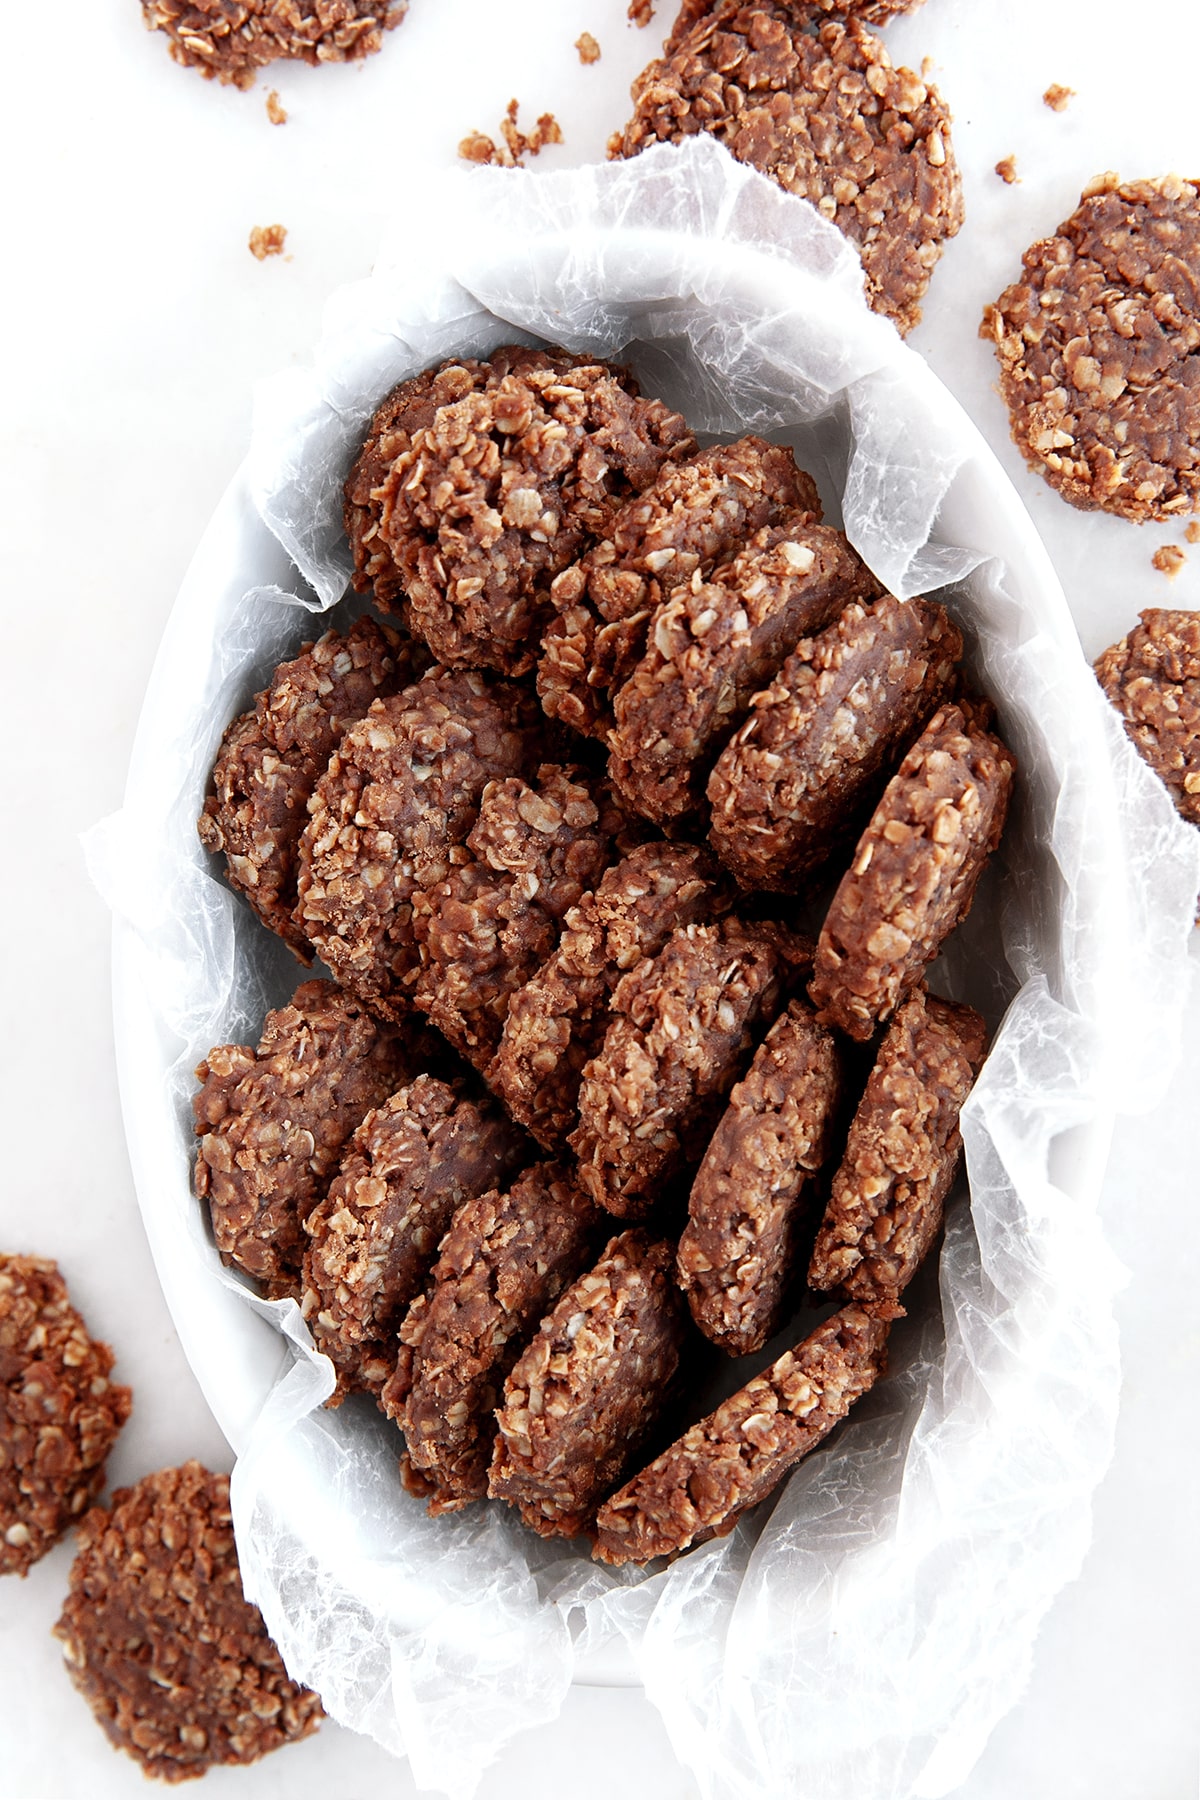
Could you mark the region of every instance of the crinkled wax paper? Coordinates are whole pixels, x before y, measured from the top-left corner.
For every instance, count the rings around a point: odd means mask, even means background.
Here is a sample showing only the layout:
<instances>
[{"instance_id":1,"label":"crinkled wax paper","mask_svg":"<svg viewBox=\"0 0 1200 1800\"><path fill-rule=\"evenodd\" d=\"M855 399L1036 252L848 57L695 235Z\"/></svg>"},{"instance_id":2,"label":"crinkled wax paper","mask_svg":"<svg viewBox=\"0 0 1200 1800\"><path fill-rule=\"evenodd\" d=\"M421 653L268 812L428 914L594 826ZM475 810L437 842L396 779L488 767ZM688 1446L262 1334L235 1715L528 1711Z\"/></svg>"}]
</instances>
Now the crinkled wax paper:
<instances>
[{"instance_id":1,"label":"crinkled wax paper","mask_svg":"<svg viewBox=\"0 0 1200 1800\"><path fill-rule=\"evenodd\" d=\"M417 1783L463 1800L508 1737L555 1714L578 1663L622 1646L706 1797L867 1800L951 1792L1022 1687L1039 1619L1083 1559L1092 1491L1109 1458L1119 1376L1111 1303L1119 1276L1093 1208L1113 1113L1148 1106L1167 1080L1177 1041L1200 844L1130 750L1083 662L1056 582L980 439L891 329L863 306L856 258L831 226L702 139L655 149L633 162L545 176L478 170L438 186L424 219L407 218L372 279L335 297L313 368L284 374L260 393L247 477L260 520L236 488L183 593L152 685L124 812L92 841L93 866L119 914L120 968L143 996L162 1076L131 1075L134 1047L119 1042L143 1207L186 1347L239 1451L233 1495L244 1575L294 1675L316 1686L333 1715L410 1758ZM190 1070L212 1043L255 1039L265 1006L283 1001L301 974L219 881L193 831L222 727L314 623L305 610L340 603L349 573L339 489L371 411L394 382L449 354L480 354L517 338L620 356L704 433L768 432L791 441L868 562L901 595L945 585L1021 765L1020 795L1002 854L934 978L943 990L981 1005L1000 1031L964 1118L970 1192L952 1210L940 1266L893 1337L893 1373L767 1505L726 1537L650 1573L598 1569L574 1547L537 1541L497 1506L434 1522L398 1486L395 1431L361 1400L325 1412L331 1381L292 1304L266 1305L222 1271L188 1187ZM192 1297L222 1284L284 1331L216 1343L195 1324ZM168 1105L166 1146L153 1184L145 1148Z\"/></svg>"}]
</instances>

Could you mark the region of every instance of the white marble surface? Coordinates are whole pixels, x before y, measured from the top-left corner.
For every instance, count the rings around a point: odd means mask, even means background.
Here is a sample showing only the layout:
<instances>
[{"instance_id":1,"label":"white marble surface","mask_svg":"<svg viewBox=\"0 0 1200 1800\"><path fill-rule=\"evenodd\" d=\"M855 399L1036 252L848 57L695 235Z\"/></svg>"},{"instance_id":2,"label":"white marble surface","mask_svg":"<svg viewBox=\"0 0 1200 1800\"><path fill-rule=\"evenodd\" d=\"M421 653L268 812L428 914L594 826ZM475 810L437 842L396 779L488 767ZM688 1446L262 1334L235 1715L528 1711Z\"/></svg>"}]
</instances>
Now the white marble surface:
<instances>
[{"instance_id":1,"label":"white marble surface","mask_svg":"<svg viewBox=\"0 0 1200 1800\"><path fill-rule=\"evenodd\" d=\"M68 0L6 12L0 137L6 180L4 408L0 434L9 680L5 697L7 1017L0 1062L9 1157L0 1195L0 1245L58 1257L94 1330L115 1343L136 1407L109 1466L114 1485L193 1454L222 1467L230 1458L182 1358L145 1247L125 1157L110 1047L107 916L85 877L77 834L118 805L138 707L160 632L192 547L243 449L255 379L306 356L330 290L367 272L385 215L419 215L421 169L448 163L467 129L492 129L513 93L526 120L554 109L567 140L541 159L547 168L595 158L625 113L627 82L656 47L655 31L633 31L620 0L420 0L374 62L354 69L283 68L247 95L215 88L168 63L162 42L141 30L136 0ZM1190 1223L1200 1132L1191 1079L1200 1051L1200 992L1192 994L1182 1067L1154 1117L1120 1123L1104 1201L1113 1243L1131 1273L1119 1305L1125 1371L1116 1459L1096 1498L1094 1548L1046 1619L1028 1692L985 1747L961 1800L1190 1800L1196 1791L1200 1576L1193 1532L1200 1255ZM981 308L1015 272L1021 247L1064 217L1094 172L1200 174L1200 117L1193 104L1200 30L1193 0L1133 10L1109 0L933 0L887 34L898 61L928 57L955 112L969 223L936 272L925 321L913 339L1000 453L1054 555L1089 656L1127 628L1146 604L1200 605L1200 548L1173 584L1151 568L1152 550L1179 532L1075 514L1019 465L976 331ZM64 1678L49 1630L61 1604L71 1552L60 1547L27 1578L0 1586L0 1800L113 1800L147 1791L135 1766L111 1752ZM637 1693L575 1689L559 1722L514 1743L484 1781L480 1800L621 1792L680 1800L695 1793L654 1714ZM206 1793L310 1800L414 1793L408 1772L372 1745L327 1725L317 1738L246 1771L214 1772ZM288 256L258 264L245 248L251 226L286 224ZM585 27L601 41L601 63L584 69L571 46ZM1040 103L1051 80L1078 90L1065 114ZM268 123L263 99L274 84L290 114L283 128ZM1011 152L1023 180L1005 187L992 165Z\"/></svg>"}]
</instances>

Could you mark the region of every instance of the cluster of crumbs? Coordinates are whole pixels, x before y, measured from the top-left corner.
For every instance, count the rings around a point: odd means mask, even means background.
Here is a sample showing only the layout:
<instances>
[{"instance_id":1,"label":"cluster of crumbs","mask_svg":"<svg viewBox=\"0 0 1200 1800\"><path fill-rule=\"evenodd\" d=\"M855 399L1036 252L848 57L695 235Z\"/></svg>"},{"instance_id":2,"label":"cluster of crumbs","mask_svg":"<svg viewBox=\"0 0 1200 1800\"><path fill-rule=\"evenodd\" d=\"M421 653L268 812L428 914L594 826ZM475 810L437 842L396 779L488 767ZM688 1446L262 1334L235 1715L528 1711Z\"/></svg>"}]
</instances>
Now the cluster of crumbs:
<instances>
[{"instance_id":1,"label":"cluster of crumbs","mask_svg":"<svg viewBox=\"0 0 1200 1800\"><path fill-rule=\"evenodd\" d=\"M562 143L563 139L561 129L553 114L547 112L540 116L531 132L525 134L518 126L519 101L514 97L509 103L499 128L499 143L484 133L475 130L461 140L458 147L458 157L470 162L505 167L522 167L526 155L537 156L546 145Z\"/></svg>"}]
</instances>

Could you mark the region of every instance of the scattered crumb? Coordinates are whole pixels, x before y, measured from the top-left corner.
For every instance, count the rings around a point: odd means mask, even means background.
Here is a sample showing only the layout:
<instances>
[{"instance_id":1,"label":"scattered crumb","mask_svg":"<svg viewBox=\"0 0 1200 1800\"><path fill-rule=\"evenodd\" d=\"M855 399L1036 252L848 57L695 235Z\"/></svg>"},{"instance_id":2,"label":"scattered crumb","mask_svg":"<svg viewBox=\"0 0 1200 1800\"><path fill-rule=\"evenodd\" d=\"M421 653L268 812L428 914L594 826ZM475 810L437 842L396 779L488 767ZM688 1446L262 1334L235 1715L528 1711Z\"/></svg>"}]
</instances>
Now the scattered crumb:
<instances>
[{"instance_id":1,"label":"scattered crumb","mask_svg":"<svg viewBox=\"0 0 1200 1800\"><path fill-rule=\"evenodd\" d=\"M537 155L547 145L563 142L561 129L553 114L545 113L539 117L535 126L529 134L522 132L517 125L519 103L515 98L510 101L500 127L502 143L498 144L484 133L474 131L461 140L458 147L458 157L471 162L507 167L522 167L526 155Z\"/></svg>"},{"instance_id":2,"label":"scattered crumb","mask_svg":"<svg viewBox=\"0 0 1200 1800\"><path fill-rule=\"evenodd\" d=\"M1057 112L1061 112L1065 110L1071 98L1075 97L1075 90L1061 84L1055 83L1049 86L1043 96L1044 105Z\"/></svg>"},{"instance_id":3,"label":"scattered crumb","mask_svg":"<svg viewBox=\"0 0 1200 1800\"><path fill-rule=\"evenodd\" d=\"M601 52L599 44L593 35L585 30L575 42L581 63L585 65L595 64L600 58Z\"/></svg>"},{"instance_id":4,"label":"scattered crumb","mask_svg":"<svg viewBox=\"0 0 1200 1800\"><path fill-rule=\"evenodd\" d=\"M927 85L932 81L935 71L935 66L934 59L928 55L923 58L920 71L922 80Z\"/></svg>"},{"instance_id":5,"label":"scattered crumb","mask_svg":"<svg viewBox=\"0 0 1200 1800\"><path fill-rule=\"evenodd\" d=\"M1200 542L1200 521L1194 520L1188 524L1185 530L1184 535L1187 542L1194 545Z\"/></svg>"},{"instance_id":6,"label":"scattered crumb","mask_svg":"<svg viewBox=\"0 0 1200 1800\"><path fill-rule=\"evenodd\" d=\"M1154 553L1151 560L1155 569L1173 579L1177 576L1187 560L1185 553L1178 545L1166 544L1159 547Z\"/></svg>"},{"instance_id":7,"label":"scattered crumb","mask_svg":"<svg viewBox=\"0 0 1200 1800\"><path fill-rule=\"evenodd\" d=\"M1019 183L1020 179L1016 171L1016 160L1014 156L1010 155L1001 159L995 166L995 173L1007 184L1011 185Z\"/></svg>"},{"instance_id":8,"label":"scattered crumb","mask_svg":"<svg viewBox=\"0 0 1200 1800\"><path fill-rule=\"evenodd\" d=\"M249 249L256 259L262 261L268 257L282 254L287 234L286 228L279 223L251 228L249 239Z\"/></svg>"},{"instance_id":9,"label":"scattered crumb","mask_svg":"<svg viewBox=\"0 0 1200 1800\"><path fill-rule=\"evenodd\" d=\"M644 28L649 25L654 15L654 8L651 0L629 0L627 15L628 19L640 28Z\"/></svg>"},{"instance_id":10,"label":"scattered crumb","mask_svg":"<svg viewBox=\"0 0 1200 1800\"><path fill-rule=\"evenodd\" d=\"M266 98L266 109L268 118L273 125L284 125L287 121L288 115L280 100L278 90L271 89Z\"/></svg>"}]
</instances>

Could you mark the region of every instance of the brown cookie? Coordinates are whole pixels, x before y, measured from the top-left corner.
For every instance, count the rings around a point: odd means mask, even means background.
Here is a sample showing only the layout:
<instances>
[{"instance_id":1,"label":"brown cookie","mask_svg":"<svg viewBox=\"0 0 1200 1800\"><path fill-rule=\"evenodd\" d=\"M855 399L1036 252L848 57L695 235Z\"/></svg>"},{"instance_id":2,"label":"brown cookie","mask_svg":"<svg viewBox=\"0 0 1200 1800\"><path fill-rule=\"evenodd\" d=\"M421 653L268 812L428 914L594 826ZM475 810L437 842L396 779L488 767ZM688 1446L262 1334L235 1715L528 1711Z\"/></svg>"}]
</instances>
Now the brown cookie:
<instances>
[{"instance_id":1,"label":"brown cookie","mask_svg":"<svg viewBox=\"0 0 1200 1800\"><path fill-rule=\"evenodd\" d=\"M653 614L648 645L639 663L615 696L608 771L619 794L647 818L669 830L700 813L710 766L744 716L754 694L771 681L800 638L821 629L852 594L875 591L877 585L841 532L813 523L808 513L796 512L757 532L704 582L697 573L687 585L675 589Z\"/></svg>"},{"instance_id":2,"label":"brown cookie","mask_svg":"<svg viewBox=\"0 0 1200 1800\"><path fill-rule=\"evenodd\" d=\"M1166 785L1179 814L1191 824L1200 825L1200 613L1151 608L1140 612L1140 622L1124 639L1104 652L1094 666L1103 692L1122 715L1127 733L1142 757Z\"/></svg>"},{"instance_id":3,"label":"brown cookie","mask_svg":"<svg viewBox=\"0 0 1200 1800\"><path fill-rule=\"evenodd\" d=\"M551 591L556 613L544 638L537 676L538 694L547 713L586 734L604 738L612 725L611 695L632 672L645 646L650 617L666 594L698 573L704 577L748 536L787 511L803 511L816 521L822 513L812 478L797 468L792 451L749 435L733 443L715 446L664 466L651 486L618 509L602 542L556 578Z\"/></svg>"},{"instance_id":4,"label":"brown cookie","mask_svg":"<svg viewBox=\"0 0 1200 1800\"><path fill-rule=\"evenodd\" d=\"M305 1219L308 1246L303 1260L302 1309L318 1349L331 1358L339 1381L331 1405L356 1388L378 1393L396 1366L398 1326L437 1256L439 1243L458 1206L498 1184L522 1160L523 1137L498 1108L463 1097L455 1087L423 1074L364 1117L347 1146L328 1192Z\"/></svg>"},{"instance_id":5,"label":"brown cookie","mask_svg":"<svg viewBox=\"0 0 1200 1800\"><path fill-rule=\"evenodd\" d=\"M715 765L707 790L711 811L710 841L724 864L745 888L794 893L861 821L862 812L876 800L895 761L947 695L963 645L961 635L938 604L917 597L904 603L886 594L872 604L853 602L820 635L800 642L772 682L753 697L748 716Z\"/></svg>"},{"instance_id":6,"label":"brown cookie","mask_svg":"<svg viewBox=\"0 0 1200 1800\"><path fill-rule=\"evenodd\" d=\"M888 1324L848 1305L687 1432L608 1500L597 1513L594 1557L609 1564L642 1563L658 1556L669 1556L731 1530L743 1512L766 1498L790 1469L834 1428L884 1371Z\"/></svg>"},{"instance_id":7,"label":"brown cookie","mask_svg":"<svg viewBox=\"0 0 1200 1800\"><path fill-rule=\"evenodd\" d=\"M103 1488L106 1458L131 1411L131 1390L109 1379L115 1360L108 1346L92 1339L81 1316L70 1303L66 1285L52 1260L0 1253L0 1574L25 1574L79 1518Z\"/></svg>"},{"instance_id":8,"label":"brown cookie","mask_svg":"<svg viewBox=\"0 0 1200 1800\"><path fill-rule=\"evenodd\" d=\"M801 24L811 21L817 12L842 18L854 18L867 25L883 24L897 15L915 9L923 0L764 0L768 8ZM665 43L664 53L669 55L678 48L698 22L714 17L719 18L741 11L746 0L684 0Z\"/></svg>"},{"instance_id":9,"label":"brown cookie","mask_svg":"<svg viewBox=\"0 0 1200 1800\"><path fill-rule=\"evenodd\" d=\"M1079 207L1052 236L1034 243L1024 254L1021 278L986 309L980 335L995 344L1013 439L1025 458L1063 497L1079 508L1100 508L1138 522L1194 511L1200 496L1200 391L1195 378L1200 337L1200 295L1195 274L1200 257L1200 188L1175 176L1124 184L1109 173L1086 188Z\"/></svg>"},{"instance_id":10,"label":"brown cookie","mask_svg":"<svg viewBox=\"0 0 1200 1800\"><path fill-rule=\"evenodd\" d=\"M482 671L434 669L401 693L375 702L365 717L349 727L313 793L309 821L299 845L297 922L342 984L383 1015L404 1019L419 959L412 919L413 896L447 877L455 847L462 844L476 821L480 799L489 781L515 776L540 744L541 714L531 694L523 687Z\"/></svg>"},{"instance_id":11,"label":"brown cookie","mask_svg":"<svg viewBox=\"0 0 1200 1800\"><path fill-rule=\"evenodd\" d=\"M384 32L395 28L405 16L408 0L266 0L141 0L146 28L166 32L170 57L182 66L197 69L203 76L244 89L253 86L258 69L280 59L300 60L312 65L359 60L381 49Z\"/></svg>"},{"instance_id":12,"label":"brown cookie","mask_svg":"<svg viewBox=\"0 0 1200 1800\"><path fill-rule=\"evenodd\" d=\"M962 1146L958 1116L983 1062L988 1033L982 1018L969 1007L953 1005L918 989L901 1005L883 1039L864 1094L856 1112L807 1272L811 1288L835 1292L889 1318L902 1314L898 1300L940 1231L945 1199L955 1178Z\"/></svg>"},{"instance_id":13,"label":"brown cookie","mask_svg":"<svg viewBox=\"0 0 1200 1800\"><path fill-rule=\"evenodd\" d=\"M486 1078L514 1116L548 1149L559 1148L577 1121L579 1087L585 1065L599 1049L609 1022L609 1000L621 977L645 957L656 956L676 927L718 919L728 908L728 899L711 856L700 848L655 842L638 847L605 873L597 888L567 914L558 948L538 972L510 1000L499 1048Z\"/></svg>"},{"instance_id":14,"label":"brown cookie","mask_svg":"<svg viewBox=\"0 0 1200 1800\"><path fill-rule=\"evenodd\" d=\"M230 1512L228 1476L211 1474L195 1461L151 1475L113 1495L111 1508L94 1507L79 1524L80 1550L71 1570L70 1591L54 1634L63 1641L67 1671L114 1746L133 1756L146 1774L172 1782L198 1777L216 1765L248 1763L315 1730L323 1714L318 1696L290 1680L258 1610L244 1598Z\"/></svg>"},{"instance_id":15,"label":"brown cookie","mask_svg":"<svg viewBox=\"0 0 1200 1800\"><path fill-rule=\"evenodd\" d=\"M227 880L244 896L264 925L284 938L304 963L311 961L311 947L295 923L297 850L313 788L348 726L366 713L375 698L410 684L428 664L424 647L363 617L344 636L332 630L275 670L269 687L255 697L254 708L233 721L225 733L213 770L212 787L197 826L205 849L225 855Z\"/></svg>"},{"instance_id":16,"label":"brown cookie","mask_svg":"<svg viewBox=\"0 0 1200 1800\"><path fill-rule=\"evenodd\" d=\"M936 90L908 68L894 68L882 42L855 20L819 22L811 11L798 16L757 2L719 7L684 31L668 54L648 67L633 84L634 117L609 143L609 156L629 157L654 141L678 141L703 130L715 136L738 158L772 177L784 189L810 201L851 240L861 255L868 301L906 332L920 320L920 303L944 242L962 226L961 183L950 140L950 115Z\"/></svg>"},{"instance_id":17,"label":"brown cookie","mask_svg":"<svg viewBox=\"0 0 1200 1800\"><path fill-rule=\"evenodd\" d=\"M619 1482L649 1434L675 1386L686 1329L686 1310L671 1278L673 1247L633 1229L610 1241L597 1264L565 1292L510 1372L496 1416L498 1431L489 1479L489 1494L516 1507L525 1523L542 1536L577 1536L591 1527L599 1501Z\"/></svg>"},{"instance_id":18,"label":"brown cookie","mask_svg":"<svg viewBox=\"0 0 1200 1800\"><path fill-rule=\"evenodd\" d=\"M793 999L760 1045L744 1078L732 1089L729 1104L711 1140L690 1192L688 1223L680 1239L677 1262L679 1279L699 1330L728 1353L737 1357L759 1350L784 1323L802 1229L811 1212L812 1179L830 1158L843 1088L841 1060L834 1035L818 1024L805 1002Z\"/></svg>"},{"instance_id":19,"label":"brown cookie","mask_svg":"<svg viewBox=\"0 0 1200 1800\"><path fill-rule=\"evenodd\" d=\"M940 708L904 760L879 803L831 903L819 938L809 993L823 1022L836 1024L854 1038L866 1041L919 979L947 935L968 914L979 878L1003 831L1015 769L1014 758L999 739L973 722L969 708L952 705Z\"/></svg>"},{"instance_id":20,"label":"brown cookie","mask_svg":"<svg viewBox=\"0 0 1200 1800\"><path fill-rule=\"evenodd\" d=\"M267 1014L257 1049L236 1045L215 1047L195 1070L201 1089L192 1102L199 1145L194 1177L196 1194L207 1204L222 1259L281 1292L295 1291L304 1248L304 1222L332 1178L344 1145L364 1116L413 1074L408 1054L397 1031L373 1018L361 1004L325 980L302 983L287 1006Z\"/></svg>"},{"instance_id":21,"label":"brown cookie","mask_svg":"<svg viewBox=\"0 0 1200 1800\"><path fill-rule=\"evenodd\" d=\"M397 1368L382 1391L381 1404L406 1434L410 1467L431 1486L430 1511L435 1517L485 1497L495 1431L494 1413L507 1377L531 1332L596 1254L600 1215L578 1189L569 1163L541 1163L525 1171L506 1194L495 1190L460 1205L446 1234L426 1291L414 1300L399 1328L400 1348Z\"/></svg>"}]
</instances>

